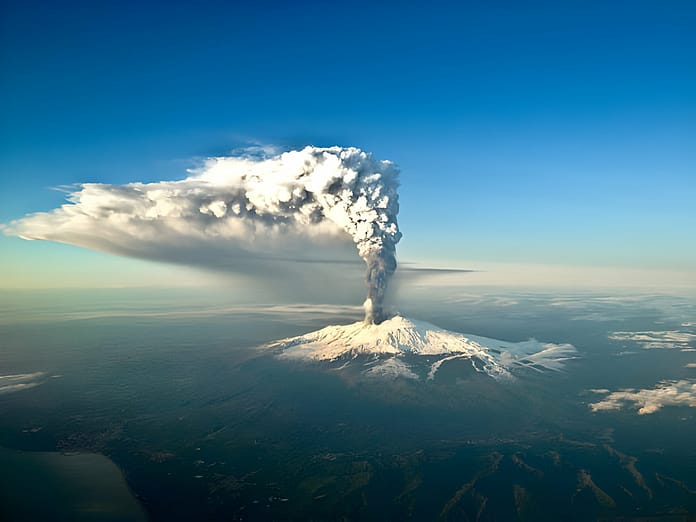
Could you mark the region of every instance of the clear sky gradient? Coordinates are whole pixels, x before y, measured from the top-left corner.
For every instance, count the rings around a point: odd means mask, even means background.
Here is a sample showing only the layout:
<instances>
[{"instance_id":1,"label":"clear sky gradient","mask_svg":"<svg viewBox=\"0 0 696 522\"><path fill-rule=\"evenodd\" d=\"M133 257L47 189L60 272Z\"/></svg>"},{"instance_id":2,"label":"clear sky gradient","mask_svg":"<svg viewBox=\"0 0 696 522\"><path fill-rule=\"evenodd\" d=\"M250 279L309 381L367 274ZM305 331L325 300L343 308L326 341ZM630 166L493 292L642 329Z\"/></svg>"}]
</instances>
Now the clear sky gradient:
<instances>
[{"instance_id":1,"label":"clear sky gradient","mask_svg":"<svg viewBox=\"0 0 696 522\"><path fill-rule=\"evenodd\" d=\"M504 265L552 265L580 271L606 267L631 273L678 273L677 281L696 280L696 3L683 1L479 2L360 3L294 2L44 2L5 0L0 7L0 134L0 223L5 223L31 212L51 210L63 202L64 194L50 188L81 182L120 183L182 178L197 158L224 154L237 147L260 143L289 148L308 144L356 146L397 163L402 171L399 259L424 264L467 268ZM108 284L140 285L158 271L149 264L61 245L0 238L0 286L100 285L108 273Z\"/></svg>"}]
</instances>

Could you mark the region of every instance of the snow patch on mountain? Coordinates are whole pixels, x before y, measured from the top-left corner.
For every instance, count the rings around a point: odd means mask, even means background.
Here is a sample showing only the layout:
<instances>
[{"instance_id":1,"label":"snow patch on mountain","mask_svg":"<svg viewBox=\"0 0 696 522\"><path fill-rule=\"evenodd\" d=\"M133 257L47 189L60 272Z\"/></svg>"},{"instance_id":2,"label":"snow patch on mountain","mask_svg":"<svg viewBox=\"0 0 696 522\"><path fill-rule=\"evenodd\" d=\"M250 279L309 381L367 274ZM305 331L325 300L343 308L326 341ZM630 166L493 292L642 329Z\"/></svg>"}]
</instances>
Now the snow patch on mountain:
<instances>
[{"instance_id":1,"label":"snow patch on mountain","mask_svg":"<svg viewBox=\"0 0 696 522\"><path fill-rule=\"evenodd\" d=\"M390 357L383 361L380 361L376 364L364 372L365 375L372 377L394 379L398 377L415 380L419 380L419 376L411 368L411 367L401 360L395 357Z\"/></svg>"},{"instance_id":2,"label":"snow patch on mountain","mask_svg":"<svg viewBox=\"0 0 696 522\"><path fill-rule=\"evenodd\" d=\"M456 359L469 359L475 370L497 379L512 379L514 369L528 368L538 371L560 371L567 360L576 358L577 352L572 345L539 342L533 339L521 342L511 342L452 332L423 321L415 320L396 315L378 324L368 324L362 321L346 325L332 325L310 333L269 343L265 347L276 351L278 357L289 359L332 362L349 360L365 355L378 357L383 361L365 372L371 375L400 376L413 379L418 377L407 363L422 358L429 364L427 379L432 380L443 363Z\"/></svg>"}]
</instances>

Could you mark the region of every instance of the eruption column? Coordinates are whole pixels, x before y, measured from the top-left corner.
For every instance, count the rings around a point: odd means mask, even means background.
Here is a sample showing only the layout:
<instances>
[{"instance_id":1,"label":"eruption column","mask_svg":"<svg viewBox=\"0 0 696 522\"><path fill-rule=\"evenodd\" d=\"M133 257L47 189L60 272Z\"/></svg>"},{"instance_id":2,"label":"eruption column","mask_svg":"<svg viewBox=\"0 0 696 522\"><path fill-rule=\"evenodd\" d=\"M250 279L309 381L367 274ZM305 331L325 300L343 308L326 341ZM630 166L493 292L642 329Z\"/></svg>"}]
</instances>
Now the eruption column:
<instances>
[{"instance_id":1,"label":"eruption column","mask_svg":"<svg viewBox=\"0 0 696 522\"><path fill-rule=\"evenodd\" d=\"M191 243L216 245L221 241L228 241L253 258L254 253L273 254L263 249L277 247L281 238L295 237L321 241L322 235L337 227L350 235L366 265L367 298L365 302L366 323L379 323L385 319L384 300L388 282L396 268L395 248L401 237L397 224L398 204L398 171L391 162L376 160L368 153L356 148L320 148L308 146L301 150L287 152L271 157L233 156L211 158L184 180L118 185L87 183L68 195L68 203L52 211L32 214L3 227L5 232L25 238L59 241L122 255L161 260L176 260L166 257L182 245Z\"/></svg>"}]
</instances>

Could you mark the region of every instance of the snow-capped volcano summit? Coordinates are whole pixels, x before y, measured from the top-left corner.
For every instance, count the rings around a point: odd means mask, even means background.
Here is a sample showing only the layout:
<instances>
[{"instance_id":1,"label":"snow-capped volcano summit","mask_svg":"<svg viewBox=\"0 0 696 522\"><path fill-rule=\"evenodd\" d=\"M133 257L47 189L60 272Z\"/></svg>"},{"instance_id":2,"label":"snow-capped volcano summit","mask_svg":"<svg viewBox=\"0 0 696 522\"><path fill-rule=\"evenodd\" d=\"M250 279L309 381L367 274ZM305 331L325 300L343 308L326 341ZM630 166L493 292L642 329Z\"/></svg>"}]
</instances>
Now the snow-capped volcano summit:
<instances>
[{"instance_id":1,"label":"snow-capped volcano summit","mask_svg":"<svg viewBox=\"0 0 696 522\"><path fill-rule=\"evenodd\" d=\"M397 315L377 324L358 322L347 325L334 325L306 334L273 342L265 346L277 351L279 357L320 361L333 361L356 358L362 355L373 355L382 362L370 369L370 373L397 375L414 378L419 378L403 360L410 356L426 356L430 364L428 379L432 379L439 368L446 361L456 359L469 359L476 370L495 378L510 378L512 369L526 367L540 371L549 370L560 370L566 360L575 358L575 348L568 344L541 343L533 339L521 342L510 342L463 334L442 329L429 323L410 319Z\"/></svg>"}]
</instances>

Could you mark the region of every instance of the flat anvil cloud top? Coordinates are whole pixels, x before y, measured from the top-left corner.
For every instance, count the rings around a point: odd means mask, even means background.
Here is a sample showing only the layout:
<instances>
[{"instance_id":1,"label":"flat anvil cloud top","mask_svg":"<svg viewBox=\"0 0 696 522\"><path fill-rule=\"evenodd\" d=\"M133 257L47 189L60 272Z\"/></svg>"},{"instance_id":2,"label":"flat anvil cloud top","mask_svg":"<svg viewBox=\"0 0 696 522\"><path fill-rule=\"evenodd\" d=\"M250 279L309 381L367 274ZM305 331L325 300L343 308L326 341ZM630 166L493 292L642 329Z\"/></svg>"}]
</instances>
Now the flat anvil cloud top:
<instances>
[{"instance_id":1,"label":"flat anvil cloud top","mask_svg":"<svg viewBox=\"0 0 696 522\"><path fill-rule=\"evenodd\" d=\"M202 167L183 180L117 185L85 183L68 196L68 203L50 212L33 214L9 224L4 231L28 239L52 240L128 256L181 262L182 251L194 265L197 259L196 251L211 249L242 260L279 253L294 255L309 249L306 244L337 243L347 232L367 265L368 296L365 305L367 322L379 322L384 318L382 304L387 283L396 268L395 247L401 236L396 219L398 211L397 179L398 171L391 162L376 160L369 154L356 148L325 148L308 147L268 158L238 157L219 157L208 159ZM231 248L219 249L222 242L230 243Z\"/></svg>"}]
</instances>

